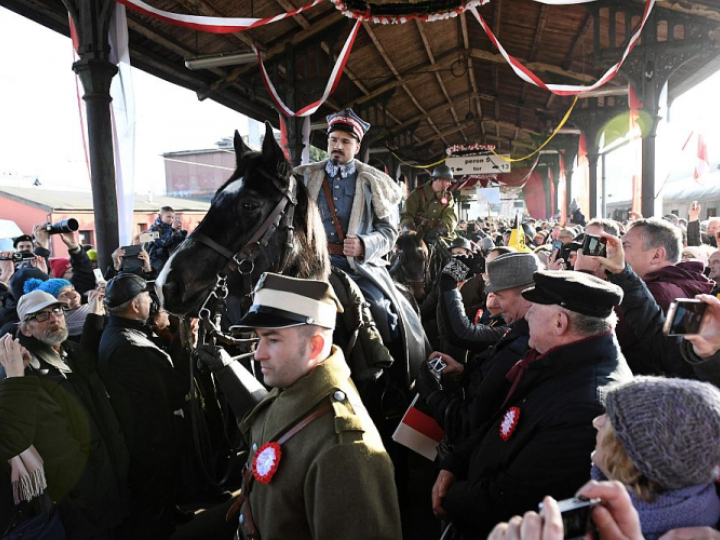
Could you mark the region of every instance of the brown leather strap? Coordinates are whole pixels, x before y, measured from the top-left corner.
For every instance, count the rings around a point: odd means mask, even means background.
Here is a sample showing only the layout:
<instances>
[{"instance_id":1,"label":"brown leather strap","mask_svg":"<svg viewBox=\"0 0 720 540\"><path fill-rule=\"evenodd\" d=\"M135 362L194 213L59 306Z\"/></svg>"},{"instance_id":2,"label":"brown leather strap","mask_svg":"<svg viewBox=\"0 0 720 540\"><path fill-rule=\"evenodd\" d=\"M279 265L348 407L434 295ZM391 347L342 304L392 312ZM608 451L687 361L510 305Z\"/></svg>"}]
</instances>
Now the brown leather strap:
<instances>
[{"instance_id":1,"label":"brown leather strap","mask_svg":"<svg viewBox=\"0 0 720 540\"><path fill-rule=\"evenodd\" d=\"M322 184L324 195L330 210L331 216L332 221L338 235L339 241L344 242L345 238L345 234L343 231L338 218L328 180L327 181L327 177Z\"/></svg>"},{"instance_id":2,"label":"brown leather strap","mask_svg":"<svg viewBox=\"0 0 720 540\"><path fill-rule=\"evenodd\" d=\"M307 426L314 421L332 410L332 403L328 403L321 407L306 417L278 439L276 444L282 445Z\"/></svg>"},{"instance_id":3,"label":"brown leather strap","mask_svg":"<svg viewBox=\"0 0 720 540\"><path fill-rule=\"evenodd\" d=\"M344 244L336 243L329 243L327 244L328 250L328 252L332 255L344 255Z\"/></svg>"}]
</instances>

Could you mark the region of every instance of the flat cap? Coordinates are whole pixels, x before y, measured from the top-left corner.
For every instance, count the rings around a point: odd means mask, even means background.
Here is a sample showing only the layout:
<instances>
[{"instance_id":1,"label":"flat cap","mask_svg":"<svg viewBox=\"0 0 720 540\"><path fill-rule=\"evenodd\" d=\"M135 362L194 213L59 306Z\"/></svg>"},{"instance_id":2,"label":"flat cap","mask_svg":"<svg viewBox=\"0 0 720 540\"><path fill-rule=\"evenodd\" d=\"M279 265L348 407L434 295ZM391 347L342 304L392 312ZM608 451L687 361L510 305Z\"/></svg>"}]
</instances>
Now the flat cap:
<instances>
[{"instance_id":1,"label":"flat cap","mask_svg":"<svg viewBox=\"0 0 720 540\"><path fill-rule=\"evenodd\" d=\"M548 305L558 305L568 310L589 316L604 318L610 316L615 306L619 305L623 298L623 292L621 288L589 274L583 272L567 271L539 271L534 274L534 286L524 290L522 294L524 298L533 303Z\"/></svg>"},{"instance_id":2,"label":"flat cap","mask_svg":"<svg viewBox=\"0 0 720 540\"><path fill-rule=\"evenodd\" d=\"M335 328L336 316L337 312L343 312L343 308L329 283L325 281L295 278L273 273L264 273L256 285L253 304L248 312L234 328L280 328L312 324L331 329Z\"/></svg>"},{"instance_id":3,"label":"flat cap","mask_svg":"<svg viewBox=\"0 0 720 540\"><path fill-rule=\"evenodd\" d=\"M534 275L540 267L539 259L533 253L507 253L497 257L487 264L487 271L489 278L489 282L484 291L490 293L524 286L532 285Z\"/></svg>"},{"instance_id":4,"label":"flat cap","mask_svg":"<svg viewBox=\"0 0 720 540\"><path fill-rule=\"evenodd\" d=\"M107 307L112 308L116 307L134 298L143 292L151 290L148 284L144 279L137 275L132 273L120 273L110 280L106 285L104 302Z\"/></svg>"}]
</instances>

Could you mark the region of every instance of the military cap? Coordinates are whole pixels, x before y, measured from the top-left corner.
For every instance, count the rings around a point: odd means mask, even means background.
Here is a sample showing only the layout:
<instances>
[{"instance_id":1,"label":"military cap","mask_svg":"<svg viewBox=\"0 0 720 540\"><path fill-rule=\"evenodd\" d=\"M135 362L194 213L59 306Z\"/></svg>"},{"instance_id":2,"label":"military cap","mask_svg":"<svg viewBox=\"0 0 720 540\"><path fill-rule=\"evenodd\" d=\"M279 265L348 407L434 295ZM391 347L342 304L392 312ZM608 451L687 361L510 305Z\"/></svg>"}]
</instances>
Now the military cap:
<instances>
[{"instance_id":1,"label":"military cap","mask_svg":"<svg viewBox=\"0 0 720 540\"><path fill-rule=\"evenodd\" d=\"M30 235L25 234L19 236L14 239L13 244L13 246L16 250L18 245L21 242L34 242L34 237Z\"/></svg>"},{"instance_id":2,"label":"military cap","mask_svg":"<svg viewBox=\"0 0 720 540\"><path fill-rule=\"evenodd\" d=\"M365 133L370 129L371 125L362 120L352 109L348 108L344 110L330 115L326 117L328 124L328 134L336 130L344 131L354 136L361 142Z\"/></svg>"},{"instance_id":3,"label":"military cap","mask_svg":"<svg viewBox=\"0 0 720 540\"><path fill-rule=\"evenodd\" d=\"M472 252L472 246L469 240L465 238L458 236L452 241L450 245L450 249L457 248L463 248L471 252Z\"/></svg>"},{"instance_id":4,"label":"military cap","mask_svg":"<svg viewBox=\"0 0 720 540\"><path fill-rule=\"evenodd\" d=\"M489 278L489 282L485 289L486 292L496 292L511 289L518 287L531 285L533 282L533 276L540 267L539 259L533 253L508 253L499 256L488 263L487 264L487 271Z\"/></svg>"},{"instance_id":5,"label":"military cap","mask_svg":"<svg viewBox=\"0 0 720 540\"><path fill-rule=\"evenodd\" d=\"M589 316L604 318L610 316L615 306L619 305L623 298L623 292L621 288L587 273L572 271L539 271L534 274L534 286L524 290L522 294L524 298L531 302L546 305L557 305L574 312Z\"/></svg>"},{"instance_id":6,"label":"military cap","mask_svg":"<svg viewBox=\"0 0 720 540\"><path fill-rule=\"evenodd\" d=\"M434 168L431 175L431 179L446 179L456 183L456 182L452 168L443 163Z\"/></svg>"},{"instance_id":7,"label":"military cap","mask_svg":"<svg viewBox=\"0 0 720 540\"><path fill-rule=\"evenodd\" d=\"M273 273L264 273L256 285L253 304L247 314L241 319L236 327L241 328L280 328L313 324L334 330L337 312L343 312L343 308L329 283L325 281L295 278Z\"/></svg>"},{"instance_id":8,"label":"military cap","mask_svg":"<svg viewBox=\"0 0 720 540\"><path fill-rule=\"evenodd\" d=\"M131 300L143 292L150 291L150 285L144 279L137 275L132 273L119 273L106 284L104 302L107 307L113 308Z\"/></svg>"}]
</instances>

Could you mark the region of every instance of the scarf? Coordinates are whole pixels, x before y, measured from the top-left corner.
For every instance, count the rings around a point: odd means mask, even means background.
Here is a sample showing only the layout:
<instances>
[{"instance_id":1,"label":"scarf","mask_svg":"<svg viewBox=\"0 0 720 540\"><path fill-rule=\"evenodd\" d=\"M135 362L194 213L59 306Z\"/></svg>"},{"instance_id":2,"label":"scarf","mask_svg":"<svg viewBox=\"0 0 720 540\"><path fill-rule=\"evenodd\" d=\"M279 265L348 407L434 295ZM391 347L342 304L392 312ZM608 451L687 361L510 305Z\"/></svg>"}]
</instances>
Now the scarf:
<instances>
[{"instance_id":1,"label":"scarf","mask_svg":"<svg viewBox=\"0 0 720 540\"><path fill-rule=\"evenodd\" d=\"M89 304L83 304L77 309L66 312L65 316L65 320L69 335L70 336L77 336L82 334L85 321L89 313L91 313Z\"/></svg>"},{"instance_id":2,"label":"scarf","mask_svg":"<svg viewBox=\"0 0 720 540\"><path fill-rule=\"evenodd\" d=\"M325 172L332 178L339 176L343 178L346 178L356 172L356 168L354 160L346 164L342 164L334 165L332 160L328 160L325 167Z\"/></svg>"},{"instance_id":3,"label":"scarf","mask_svg":"<svg viewBox=\"0 0 720 540\"><path fill-rule=\"evenodd\" d=\"M33 445L30 445L27 449L8 461L11 468L11 478L14 504L17 505L24 501L28 501L41 495L47 487L47 483L43 466L43 460Z\"/></svg>"},{"instance_id":4,"label":"scarf","mask_svg":"<svg viewBox=\"0 0 720 540\"><path fill-rule=\"evenodd\" d=\"M712 483L708 483L670 490L657 494L653 502L640 501L634 493L629 492L634 508L638 511L643 535L646 540L657 540L665 533L673 529L685 527L699 527L706 526L714 528L720 519L720 500ZM607 480L601 471L593 464L591 475L594 480L601 481Z\"/></svg>"}]
</instances>

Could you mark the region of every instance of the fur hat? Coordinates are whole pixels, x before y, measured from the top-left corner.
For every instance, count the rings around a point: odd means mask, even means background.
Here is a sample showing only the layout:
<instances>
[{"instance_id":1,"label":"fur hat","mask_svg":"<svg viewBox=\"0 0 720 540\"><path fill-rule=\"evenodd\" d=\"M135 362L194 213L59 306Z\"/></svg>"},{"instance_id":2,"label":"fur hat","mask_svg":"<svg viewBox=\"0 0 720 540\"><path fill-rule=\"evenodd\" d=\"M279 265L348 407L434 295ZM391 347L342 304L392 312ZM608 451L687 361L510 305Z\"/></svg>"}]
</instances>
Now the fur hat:
<instances>
[{"instance_id":1,"label":"fur hat","mask_svg":"<svg viewBox=\"0 0 720 540\"><path fill-rule=\"evenodd\" d=\"M668 379L657 377L637 377L630 381L608 389L606 397L606 413L624 449L635 466L648 478L664 489L673 489L714 482L720 460L720 391L709 383L683 379Z\"/></svg>"}]
</instances>

